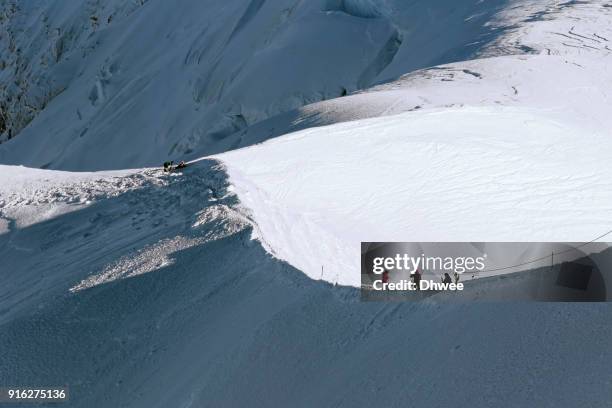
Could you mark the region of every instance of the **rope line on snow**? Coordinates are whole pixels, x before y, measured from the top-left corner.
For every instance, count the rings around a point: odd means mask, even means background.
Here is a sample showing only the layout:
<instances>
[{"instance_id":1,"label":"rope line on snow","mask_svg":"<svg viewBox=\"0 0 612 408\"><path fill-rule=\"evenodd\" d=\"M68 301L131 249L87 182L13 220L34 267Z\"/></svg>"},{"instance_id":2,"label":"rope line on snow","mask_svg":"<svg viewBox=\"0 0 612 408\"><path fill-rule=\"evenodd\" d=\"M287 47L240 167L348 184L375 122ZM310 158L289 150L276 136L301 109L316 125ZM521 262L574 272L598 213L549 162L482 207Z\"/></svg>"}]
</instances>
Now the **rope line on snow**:
<instances>
[{"instance_id":1,"label":"rope line on snow","mask_svg":"<svg viewBox=\"0 0 612 408\"><path fill-rule=\"evenodd\" d=\"M548 255L528 261L514 265L503 267L485 270L480 272L492 272L510 269L517 267L526 265L530 264L553 257L556 255L559 255L579 249L589 244L593 243L606 236L612 234L612 230L611 230L591 240L576 247L569 248L565 250L558 252L552 252L551 255Z\"/></svg>"},{"instance_id":2,"label":"rope line on snow","mask_svg":"<svg viewBox=\"0 0 612 408\"><path fill-rule=\"evenodd\" d=\"M595 242L611 234L612 234L612 230L610 230L605 233L589 241L575 247L569 248L565 250L558 252L552 252L551 255L548 255L528 261L521 263L509 266L504 267L484 270L477 273L482 273L498 271L505 270L534 263L543 260L547 259L556 255L559 255L579 249L587 245ZM371 289L373 284L365 284L361 283L361 289Z\"/></svg>"}]
</instances>

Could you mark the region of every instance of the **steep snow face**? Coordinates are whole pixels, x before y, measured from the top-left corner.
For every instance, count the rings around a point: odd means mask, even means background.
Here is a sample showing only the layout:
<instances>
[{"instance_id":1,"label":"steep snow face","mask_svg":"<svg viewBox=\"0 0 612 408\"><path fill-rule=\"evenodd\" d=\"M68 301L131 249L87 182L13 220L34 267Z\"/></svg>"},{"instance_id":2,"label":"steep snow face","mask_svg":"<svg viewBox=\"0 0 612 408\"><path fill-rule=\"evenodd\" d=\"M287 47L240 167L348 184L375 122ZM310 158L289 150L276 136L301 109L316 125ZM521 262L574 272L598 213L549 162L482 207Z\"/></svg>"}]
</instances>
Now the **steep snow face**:
<instances>
[{"instance_id":1,"label":"steep snow face","mask_svg":"<svg viewBox=\"0 0 612 408\"><path fill-rule=\"evenodd\" d=\"M95 173L73 173L4 166L0 166L0 249L4 263L1 272L3 299L27 297L34 291L50 288L61 282L73 291L79 291L127 277L139 275L156 270L169 263L172 254L235 232L249 225L234 208L237 202L234 194L224 194L224 176L213 168L215 164L207 161L192 172L193 177L187 178L179 173L165 174L160 170L130 171ZM69 253L60 249L66 243L82 254L76 258L64 257ZM81 265L76 268L61 269L67 262ZM221 227L212 232L206 227L211 223ZM115 255L104 256L107 251Z\"/></svg>"},{"instance_id":2,"label":"steep snow face","mask_svg":"<svg viewBox=\"0 0 612 408\"><path fill-rule=\"evenodd\" d=\"M269 255L252 236L251 223L217 162L204 160L170 176L158 170L118 173L67 173L0 166L0 198L11 197L0 216L16 223L0 235L0 384L69 384L71 397L64 407L108 407L151 408L216 406L291 407L334 406L366 407L379 406L533 406L599 406L612 398L608 377L611 348L610 304L447 304L442 293L420 302L386 303L359 302L359 290L311 280L291 266ZM70 211L54 216L44 215L51 204L70 206ZM489 293L513 280L485 281ZM39 216L40 222L27 222L29 215L13 212L17 207ZM479 286L471 286L467 292L478 296ZM535 389L535 393L518 393L516 389ZM574 392L579 377L582 393Z\"/></svg>"},{"instance_id":3,"label":"steep snow face","mask_svg":"<svg viewBox=\"0 0 612 408\"><path fill-rule=\"evenodd\" d=\"M522 2L502 0L474 0L423 2L357 0L205 1L169 2L160 0L61 3L29 1L2 2L0 48L0 131L2 139L13 138L0 146L0 162L51 168L86 170L147 166L195 152L200 155L236 147L223 139L266 118L317 101L334 98L422 67L464 59L481 52L500 35L513 28L500 13ZM535 12L546 10L546 4L531 1L526 8ZM524 52L505 43L499 52Z\"/></svg>"},{"instance_id":4,"label":"steep snow face","mask_svg":"<svg viewBox=\"0 0 612 408\"><path fill-rule=\"evenodd\" d=\"M609 116L601 106L609 106L610 64L612 29L612 10L605 1L577 2L525 2L506 9L496 17L510 27L480 50L475 56L495 58L468 60L429 68L402 75L399 79L340 98L320 102L287 112L256 124L226 139L224 149L258 143L273 137L311 127L359 119L389 115L423 109L470 105L487 106L528 106L550 109L560 102L573 112L562 116L604 127L609 126ZM530 54L514 58L510 55L524 51Z\"/></svg>"}]
</instances>

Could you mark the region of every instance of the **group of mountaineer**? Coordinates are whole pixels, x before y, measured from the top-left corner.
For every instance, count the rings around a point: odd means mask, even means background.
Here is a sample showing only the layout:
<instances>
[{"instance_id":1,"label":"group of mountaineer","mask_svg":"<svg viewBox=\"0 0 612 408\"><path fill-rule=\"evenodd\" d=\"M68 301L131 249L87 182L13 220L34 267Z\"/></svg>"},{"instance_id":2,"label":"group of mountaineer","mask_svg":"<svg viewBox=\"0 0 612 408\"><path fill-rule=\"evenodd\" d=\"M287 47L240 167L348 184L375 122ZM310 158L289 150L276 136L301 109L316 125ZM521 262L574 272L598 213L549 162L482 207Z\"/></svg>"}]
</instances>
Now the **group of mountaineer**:
<instances>
[{"instance_id":1,"label":"group of mountaineer","mask_svg":"<svg viewBox=\"0 0 612 408\"><path fill-rule=\"evenodd\" d=\"M188 165L183 161L181 161L176 165L175 166L173 161L167 161L163 163L163 166L164 172L169 172L180 169L184 168Z\"/></svg>"},{"instance_id":2,"label":"group of mountaineer","mask_svg":"<svg viewBox=\"0 0 612 408\"><path fill-rule=\"evenodd\" d=\"M441 277L441 282L447 284L453 283L457 284L460 278L460 274L456 272L453 273L454 279L450 275L450 274L446 272ZM419 290L420 286L420 281L421 283L423 273L417 269L412 275L412 279L414 283L417 290ZM384 271L382 275L382 283L389 283L389 271Z\"/></svg>"}]
</instances>

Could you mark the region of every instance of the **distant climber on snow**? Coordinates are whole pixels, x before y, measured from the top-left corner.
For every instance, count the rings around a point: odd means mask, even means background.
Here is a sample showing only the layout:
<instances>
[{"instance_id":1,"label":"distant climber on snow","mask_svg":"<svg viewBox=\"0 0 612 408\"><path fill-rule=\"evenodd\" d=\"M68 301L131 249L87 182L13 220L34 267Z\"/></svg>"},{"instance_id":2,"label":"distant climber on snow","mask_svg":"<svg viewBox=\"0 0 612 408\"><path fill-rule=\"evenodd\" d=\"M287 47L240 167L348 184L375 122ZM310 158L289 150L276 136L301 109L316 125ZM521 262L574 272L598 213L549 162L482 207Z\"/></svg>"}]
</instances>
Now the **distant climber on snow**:
<instances>
[{"instance_id":1,"label":"distant climber on snow","mask_svg":"<svg viewBox=\"0 0 612 408\"><path fill-rule=\"evenodd\" d=\"M389 272L385 270L382 275L382 283L388 283L389 281Z\"/></svg>"},{"instance_id":2,"label":"distant climber on snow","mask_svg":"<svg viewBox=\"0 0 612 408\"><path fill-rule=\"evenodd\" d=\"M420 290L420 282L422 277L422 273L417 269L413 275L413 281L416 286L416 290Z\"/></svg>"},{"instance_id":3,"label":"distant climber on snow","mask_svg":"<svg viewBox=\"0 0 612 408\"><path fill-rule=\"evenodd\" d=\"M163 166L164 172L169 172L187 167L187 165L185 161L181 161L175 166L173 161L167 161L163 163Z\"/></svg>"}]
</instances>

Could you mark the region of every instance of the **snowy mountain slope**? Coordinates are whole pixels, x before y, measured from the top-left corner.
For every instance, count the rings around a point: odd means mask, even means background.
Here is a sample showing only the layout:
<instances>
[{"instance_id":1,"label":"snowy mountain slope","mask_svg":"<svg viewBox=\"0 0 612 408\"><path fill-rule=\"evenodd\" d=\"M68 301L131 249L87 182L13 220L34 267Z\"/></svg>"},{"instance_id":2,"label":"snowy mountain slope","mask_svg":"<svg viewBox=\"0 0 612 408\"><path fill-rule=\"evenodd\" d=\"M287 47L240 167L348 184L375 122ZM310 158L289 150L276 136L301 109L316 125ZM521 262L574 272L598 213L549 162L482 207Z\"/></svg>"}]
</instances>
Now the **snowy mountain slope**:
<instances>
[{"instance_id":1,"label":"snowy mountain slope","mask_svg":"<svg viewBox=\"0 0 612 408\"><path fill-rule=\"evenodd\" d=\"M247 146L274 137L311 127L394 114L422 109L469 105L486 106L496 105L527 106L548 109L565 100L582 99L564 107L576 110L572 115L587 122L609 120L605 109L591 109L591 105L609 105L609 96L605 91L610 85L609 57L611 53L612 25L612 10L605 1L577 2L526 2L499 13L498 17L508 27L475 55L481 59L458 61L451 64L423 69L403 75L399 79L360 91L346 97L319 102L281 114L256 124L227 138L219 147L224 150ZM521 58L515 55L526 52Z\"/></svg>"},{"instance_id":2,"label":"snowy mountain slope","mask_svg":"<svg viewBox=\"0 0 612 408\"><path fill-rule=\"evenodd\" d=\"M442 19L430 2L230 2L205 4L214 14L202 16L200 3L150 2L70 3L73 10L46 2L51 29L64 20L56 48L65 57L44 74L24 58L22 83L34 77L67 86L19 135L0 146L0 161L73 169L126 168L162 160L175 142L177 156L193 148L193 156L245 146L308 126L331 125L302 130L256 145L198 160L185 170L169 175L153 169L79 174L0 165L0 384L70 384L73 407L346 406L600 407L612 398L609 376L611 326L608 304L448 304L443 294L415 303L360 303L358 288L330 284L357 285L360 240L589 240L610 229L612 202L608 179L610 150L610 75L608 45L611 8L598 1L453 2L456 12ZM286 50L300 51L291 62L304 68L338 61L322 59L293 30L351 39L345 50L324 51L348 58L336 67L297 71L289 83L298 85L299 96L274 107L281 90L265 65L284 67ZM347 77L357 89L362 72L373 84L416 68L451 61L457 62L414 73L357 94L315 104L252 124L291 107L337 94ZM16 41L38 56L51 55L34 14L24 13L18 26L29 27ZM475 299L482 290L516 290L512 279L466 282ZM421 54L412 47L440 29L432 21L451 28ZM364 46L353 32L376 34L364 60L350 53ZM260 35L283 7L298 4L275 29ZM402 43L390 63L388 55L394 30L402 33ZM381 54L389 64L374 77L370 68ZM218 118L243 114L248 129L230 136L243 120ZM413 38L401 21L420 22ZM232 111L237 99L253 103ZM54 86L29 87L29 93Z\"/></svg>"},{"instance_id":3,"label":"snowy mountain slope","mask_svg":"<svg viewBox=\"0 0 612 408\"><path fill-rule=\"evenodd\" d=\"M1 134L12 141L0 145L0 163L78 170L114 169L156 165L168 157L177 158L196 151L200 156L226 150L225 138L271 116L311 103L337 97L424 67L470 58L483 52L496 53L486 47L513 27L517 15L527 18L546 11L555 12L559 1L535 2L496 0L473 0L426 2L392 0L240 1L190 1L177 4L158 0L143 1L73 2L69 6L51 2L2 1L0 84ZM524 52L526 48L505 42L497 54Z\"/></svg>"},{"instance_id":4,"label":"snowy mountain slope","mask_svg":"<svg viewBox=\"0 0 612 408\"><path fill-rule=\"evenodd\" d=\"M612 83L611 54L607 38L612 38L612 10L602 2L590 2L557 9L552 19L537 18L503 38L511 44L539 44L543 51L537 55L514 55L483 58L417 71L398 80L346 98L319 103L260 124L234 141L235 145L248 145L268 138L270 127L281 130L345 121L346 123L300 131L270 140L265 143L215 156L223 162L242 202L251 209L262 241L271 252L314 278L355 286L359 285L359 241L588 241L611 229L612 197L606 187L607 159L612 152L611 87Z\"/></svg>"},{"instance_id":5,"label":"snowy mountain slope","mask_svg":"<svg viewBox=\"0 0 612 408\"><path fill-rule=\"evenodd\" d=\"M94 198L111 196L123 193L128 188L133 188L139 184L133 182L127 183L120 181L107 181L98 173L82 173L54 172L51 177L47 171L25 168L21 166L0 166L3 174L0 178L0 233L4 233L16 228L23 228L77 209L91 202ZM113 175L120 176L130 173L126 171L107 172L106 177ZM75 192L71 185L77 182L82 183L82 187Z\"/></svg>"},{"instance_id":6,"label":"snowy mountain slope","mask_svg":"<svg viewBox=\"0 0 612 408\"><path fill-rule=\"evenodd\" d=\"M328 406L446 406L453 404L475 406L596 406L612 397L606 374L611 356L609 310L606 304L447 304L435 296L418 303L360 303L357 289L310 280L291 266L270 256L252 236L251 225L218 162L202 161L172 176L149 170L120 174L97 173L94 177L77 173L19 169L30 187L46 179L41 188L12 188L10 204L3 207L3 216L18 219L19 215L5 213L16 205L45 213L49 192L73 211L0 234L0 256L3 261L0 285L0 382L4 384L70 384L71 407ZM3 187L10 178L5 165L0 172ZM579 377L582 393L574 392ZM133 263L124 270L125 260Z\"/></svg>"},{"instance_id":7,"label":"snowy mountain slope","mask_svg":"<svg viewBox=\"0 0 612 408\"><path fill-rule=\"evenodd\" d=\"M609 133L592 131L558 119L560 112L549 116L547 112L514 108L463 108L422 111L310 129L274 139L262 144L215 156L224 163L241 202L251 210L262 239L274 254L314 278L355 286L359 285L360 241L470 241L588 241L610 229L612 193L606 186L612 145Z\"/></svg>"},{"instance_id":8,"label":"snowy mountain slope","mask_svg":"<svg viewBox=\"0 0 612 408\"><path fill-rule=\"evenodd\" d=\"M263 242L272 253L315 278L355 286L359 285L359 241L588 241L611 229L612 200L606 179L612 152L610 91L612 83L611 56L607 38L612 38L612 11L602 3L595 2L558 10L553 20L537 20L507 38L544 47L539 55L511 55L466 61L415 72L394 82L345 98L316 104L265 123L278 129L306 126L343 120L348 122L298 131L255 146L216 155L225 165L241 201L251 210ZM267 138L264 122L236 142L245 146Z\"/></svg>"}]
</instances>

